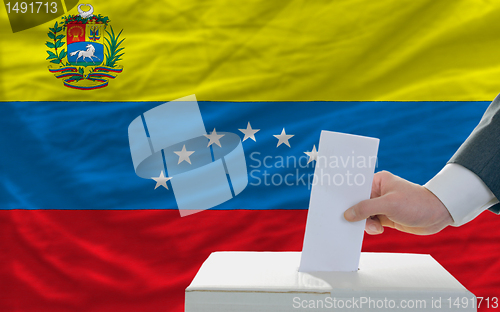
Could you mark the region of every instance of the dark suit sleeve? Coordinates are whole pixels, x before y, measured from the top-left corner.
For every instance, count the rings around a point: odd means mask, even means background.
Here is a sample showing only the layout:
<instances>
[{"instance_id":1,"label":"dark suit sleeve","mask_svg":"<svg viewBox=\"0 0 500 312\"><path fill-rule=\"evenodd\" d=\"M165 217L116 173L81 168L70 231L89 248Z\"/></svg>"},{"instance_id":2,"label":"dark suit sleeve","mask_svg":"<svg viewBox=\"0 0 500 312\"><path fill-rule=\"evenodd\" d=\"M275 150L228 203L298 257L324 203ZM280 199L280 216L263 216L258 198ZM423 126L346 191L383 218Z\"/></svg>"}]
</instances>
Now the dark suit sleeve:
<instances>
[{"instance_id":1,"label":"dark suit sleeve","mask_svg":"<svg viewBox=\"0 0 500 312\"><path fill-rule=\"evenodd\" d=\"M498 95L490 105L478 125L467 139L461 146L450 160L449 163L455 163L461 165L475 173L486 185L497 198L500 199L500 95ZM498 214L500 213L500 204L496 204L488 209Z\"/></svg>"}]
</instances>

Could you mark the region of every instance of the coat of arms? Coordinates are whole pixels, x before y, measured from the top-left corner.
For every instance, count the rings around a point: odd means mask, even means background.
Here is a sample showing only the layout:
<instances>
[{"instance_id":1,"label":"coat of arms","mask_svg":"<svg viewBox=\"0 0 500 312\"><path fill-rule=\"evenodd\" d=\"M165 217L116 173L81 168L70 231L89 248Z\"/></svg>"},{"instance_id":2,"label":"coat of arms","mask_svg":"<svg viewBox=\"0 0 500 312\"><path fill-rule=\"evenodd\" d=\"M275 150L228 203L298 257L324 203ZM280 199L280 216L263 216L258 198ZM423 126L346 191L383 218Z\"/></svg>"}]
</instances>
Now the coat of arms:
<instances>
[{"instance_id":1,"label":"coat of arms","mask_svg":"<svg viewBox=\"0 0 500 312\"><path fill-rule=\"evenodd\" d=\"M117 65L124 53L121 45L124 39L120 38L123 30L117 33L113 30L108 17L93 14L94 8L89 4L79 4L78 9L79 15L72 15L64 16L62 22L56 22L53 28L49 28L48 36L50 40L46 42L48 56L47 60L54 64L49 66L49 71L55 74L55 78L62 78L65 86L76 89L87 90L102 88L107 86L109 79L113 79L123 70L123 66Z\"/></svg>"}]
</instances>

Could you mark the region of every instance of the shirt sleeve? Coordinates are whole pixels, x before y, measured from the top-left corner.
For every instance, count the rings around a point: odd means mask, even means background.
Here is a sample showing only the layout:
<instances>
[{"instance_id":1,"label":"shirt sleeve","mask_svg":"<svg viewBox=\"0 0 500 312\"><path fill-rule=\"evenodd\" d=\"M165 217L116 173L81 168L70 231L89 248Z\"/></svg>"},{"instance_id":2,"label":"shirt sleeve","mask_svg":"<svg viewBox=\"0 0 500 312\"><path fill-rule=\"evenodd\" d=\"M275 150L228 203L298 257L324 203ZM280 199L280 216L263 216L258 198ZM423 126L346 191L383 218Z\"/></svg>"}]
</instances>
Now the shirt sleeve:
<instances>
[{"instance_id":1,"label":"shirt sleeve","mask_svg":"<svg viewBox=\"0 0 500 312\"><path fill-rule=\"evenodd\" d=\"M485 210L499 202L498 200L482 180L476 174L462 166L454 163L449 163L434 177L423 186L436 195L449 211L454 221L453 226L460 226L472 220Z\"/></svg>"}]
</instances>

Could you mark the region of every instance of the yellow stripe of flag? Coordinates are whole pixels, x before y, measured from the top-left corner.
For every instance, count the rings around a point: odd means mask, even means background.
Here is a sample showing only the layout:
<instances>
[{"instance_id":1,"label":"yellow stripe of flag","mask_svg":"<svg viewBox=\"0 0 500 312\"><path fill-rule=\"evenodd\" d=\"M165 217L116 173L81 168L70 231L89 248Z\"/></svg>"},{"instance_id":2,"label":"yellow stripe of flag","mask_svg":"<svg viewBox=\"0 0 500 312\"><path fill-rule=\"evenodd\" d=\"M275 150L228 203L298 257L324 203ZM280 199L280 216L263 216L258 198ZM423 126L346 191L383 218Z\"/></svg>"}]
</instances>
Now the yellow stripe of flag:
<instances>
[{"instance_id":1,"label":"yellow stripe of flag","mask_svg":"<svg viewBox=\"0 0 500 312\"><path fill-rule=\"evenodd\" d=\"M377 0L295 1L229 1L223 0L201 1L186 0L150 1L99 1L91 1L95 14L108 16L115 31L123 29L124 44L123 72L105 88L99 90L81 91L67 88L49 72L45 42L48 30L55 21L13 34L8 23L6 11L0 9L0 100L5 101L128 101L169 100L193 93L201 100L268 101L281 100L303 101L314 100L357 101L388 100L392 101L491 100L500 90L500 1ZM67 13L77 14L76 7Z\"/></svg>"}]
</instances>

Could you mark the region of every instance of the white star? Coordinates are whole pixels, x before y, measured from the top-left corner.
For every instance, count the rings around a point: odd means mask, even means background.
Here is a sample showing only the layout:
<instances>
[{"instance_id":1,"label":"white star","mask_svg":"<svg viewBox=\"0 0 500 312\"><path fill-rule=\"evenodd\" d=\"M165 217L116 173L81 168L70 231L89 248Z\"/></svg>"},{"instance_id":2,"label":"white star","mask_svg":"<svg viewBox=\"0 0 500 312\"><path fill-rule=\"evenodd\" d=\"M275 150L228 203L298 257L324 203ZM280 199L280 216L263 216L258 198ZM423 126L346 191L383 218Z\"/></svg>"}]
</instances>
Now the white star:
<instances>
[{"instance_id":1,"label":"white star","mask_svg":"<svg viewBox=\"0 0 500 312\"><path fill-rule=\"evenodd\" d=\"M313 148L311 152L303 152L310 157L309 158L309 159L307 163L308 165L312 160L317 161L317 157L318 153L316 149L315 145L313 145Z\"/></svg>"},{"instance_id":2,"label":"white star","mask_svg":"<svg viewBox=\"0 0 500 312\"><path fill-rule=\"evenodd\" d=\"M208 143L207 147L215 143L216 144L220 147L221 147L220 138L221 138L225 135L218 135L216 132L215 127L213 131L210 135L203 135L210 139L209 143Z\"/></svg>"},{"instance_id":3,"label":"white star","mask_svg":"<svg viewBox=\"0 0 500 312\"><path fill-rule=\"evenodd\" d=\"M163 171L162 170L159 177L152 177L150 178L156 181L156 184L155 189L159 187L160 186L164 186L168 191L168 187L166 183L168 181L173 178L163 176L165 175Z\"/></svg>"},{"instance_id":4,"label":"white star","mask_svg":"<svg viewBox=\"0 0 500 312\"><path fill-rule=\"evenodd\" d=\"M187 161L190 165L191 163L189 156L195 152L193 151L187 151L185 145L183 145L183 147L181 151L175 151L173 152L179 156L178 164L179 164L183 161Z\"/></svg>"},{"instance_id":5,"label":"white star","mask_svg":"<svg viewBox=\"0 0 500 312\"><path fill-rule=\"evenodd\" d=\"M288 141L288 140L294 136L295 135L287 135L285 132L285 130L284 127L280 135L272 135L279 139L279 141L277 145L277 147L284 143L285 144L289 147L291 147Z\"/></svg>"},{"instance_id":6,"label":"white star","mask_svg":"<svg viewBox=\"0 0 500 312\"><path fill-rule=\"evenodd\" d=\"M238 130L245 134L244 135L243 141L244 141L249 138L250 138L255 141L256 141L255 137L255 133L261 130L259 129L252 129L249 121L246 129L240 129Z\"/></svg>"}]
</instances>

